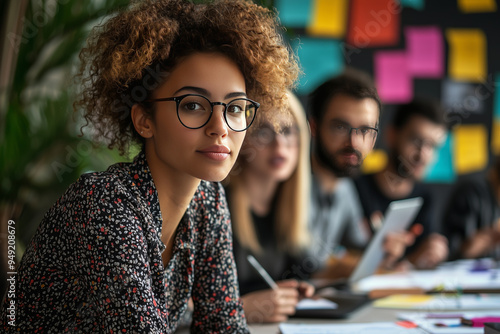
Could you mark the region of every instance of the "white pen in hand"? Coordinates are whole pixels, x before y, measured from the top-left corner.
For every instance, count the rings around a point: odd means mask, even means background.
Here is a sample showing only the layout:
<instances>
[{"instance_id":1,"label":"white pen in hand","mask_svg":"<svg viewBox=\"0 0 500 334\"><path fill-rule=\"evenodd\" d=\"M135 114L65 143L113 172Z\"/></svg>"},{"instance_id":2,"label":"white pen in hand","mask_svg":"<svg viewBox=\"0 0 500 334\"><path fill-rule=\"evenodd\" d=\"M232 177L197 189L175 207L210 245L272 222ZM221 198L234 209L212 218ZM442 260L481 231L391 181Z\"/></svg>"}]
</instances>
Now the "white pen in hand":
<instances>
[{"instance_id":1,"label":"white pen in hand","mask_svg":"<svg viewBox=\"0 0 500 334\"><path fill-rule=\"evenodd\" d=\"M276 283L267 272L260 264L255 258L254 256L248 254L247 259L252 266L263 279L269 286L271 288L274 290L278 290L278 286Z\"/></svg>"}]
</instances>

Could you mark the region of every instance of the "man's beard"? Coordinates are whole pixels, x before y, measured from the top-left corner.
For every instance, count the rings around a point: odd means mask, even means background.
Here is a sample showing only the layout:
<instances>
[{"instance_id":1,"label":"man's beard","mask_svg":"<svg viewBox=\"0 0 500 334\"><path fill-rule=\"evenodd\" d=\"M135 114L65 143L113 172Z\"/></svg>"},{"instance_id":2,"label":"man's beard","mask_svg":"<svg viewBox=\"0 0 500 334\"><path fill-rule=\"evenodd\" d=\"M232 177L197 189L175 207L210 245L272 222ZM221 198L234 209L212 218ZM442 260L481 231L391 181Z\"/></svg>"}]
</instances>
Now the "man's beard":
<instances>
[{"instance_id":1,"label":"man's beard","mask_svg":"<svg viewBox=\"0 0 500 334\"><path fill-rule=\"evenodd\" d=\"M315 153L317 157L320 164L327 168L334 173L336 177L348 177L356 175L359 171L360 167L362 163L362 156L360 152L356 150L351 147L347 147L338 151L334 154L330 154L320 140L315 140ZM356 155L358 159L358 164L354 165L346 164L339 164L335 158L335 155L340 154L347 154L351 154L351 153Z\"/></svg>"}]
</instances>

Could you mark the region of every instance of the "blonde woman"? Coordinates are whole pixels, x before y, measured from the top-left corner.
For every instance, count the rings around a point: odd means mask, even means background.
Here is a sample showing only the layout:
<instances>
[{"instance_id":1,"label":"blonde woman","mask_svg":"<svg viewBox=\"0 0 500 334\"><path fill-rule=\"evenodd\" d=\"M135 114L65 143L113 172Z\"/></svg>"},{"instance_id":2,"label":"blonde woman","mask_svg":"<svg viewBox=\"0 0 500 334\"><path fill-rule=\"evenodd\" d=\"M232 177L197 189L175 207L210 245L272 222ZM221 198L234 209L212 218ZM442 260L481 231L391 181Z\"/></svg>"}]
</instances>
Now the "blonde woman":
<instances>
[{"instance_id":1,"label":"blonde woman","mask_svg":"<svg viewBox=\"0 0 500 334\"><path fill-rule=\"evenodd\" d=\"M295 306L302 295L311 296L314 290L312 286L295 278L301 279L301 272L296 269L302 266L304 251L308 243L307 222L307 207L310 184L309 151L309 132L304 111L299 100L289 92L289 113L280 117L261 116L254 130L245 139L240 156L228 179L227 191L234 232L234 250L245 314L249 322L272 322L285 321L287 317L295 312ZM278 289L272 290L247 262L247 254L252 254L278 284Z\"/></svg>"}]
</instances>

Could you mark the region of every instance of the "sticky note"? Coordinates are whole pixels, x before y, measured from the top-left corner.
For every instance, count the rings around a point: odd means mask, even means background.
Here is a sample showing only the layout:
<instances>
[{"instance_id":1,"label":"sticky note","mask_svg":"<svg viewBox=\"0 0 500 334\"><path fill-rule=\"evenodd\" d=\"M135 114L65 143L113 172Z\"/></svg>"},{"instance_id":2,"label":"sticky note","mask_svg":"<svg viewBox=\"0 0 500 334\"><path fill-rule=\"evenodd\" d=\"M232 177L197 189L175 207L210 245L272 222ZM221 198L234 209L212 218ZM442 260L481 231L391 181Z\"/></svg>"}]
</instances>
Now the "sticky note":
<instances>
[{"instance_id":1,"label":"sticky note","mask_svg":"<svg viewBox=\"0 0 500 334\"><path fill-rule=\"evenodd\" d=\"M315 0L313 7L311 24L306 28L309 35L316 36L320 36L338 38L344 37L346 28L348 4L348 0Z\"/></svg>"},{"instance_id":2,"label":"sticky note","mask_svg":"<svg viewBox=\"0 0 500 334\"><path fill-rule=\"evenodd\" d=\"M458 6L461 11L465 13L490 12L495 12L497 9L496 1L494 0L458 0Z\"/></svg>"},{"instance_id":3,"label":"sticky note","mask_svg":"<svg viewBox=\"0 0 500 334\"><path fill-rule=\"evenodd\" d=\"M407 54L403 51L380 51L375 53L374 58L374 69L376 86L381 100L386 103L405 103L410 101L413 97L413 81L408 69L407 60Z\"/></svg>"},{"instance_id":4,"label":"sticky note","mask_svg":"<svg viewBox=\"0 0 500 334\"><path fill-rule=\"evenodd\" d=\"M420 305L425 304L431 301L435 297L431 295L396 295L398 294L386 297L374 301L373 305L374 307L401 308L407 308Z\"/></svg>"},{"instance_id":5,"label":"sticky note","mask_svg":"<svg viewBox=\"0 0 500 334\"><path fill-rule=\"evenodd\" d=\"M424 27L409 27L405 28L406 47L408 58L408 64L409 70L413 77L432 78L439 78L443 76L444 72L444 43L442 34L440 28L436 26L428 26Z\"/></svg>"},{"instance_id":6,"label":"sticky note","mask_svg":"<svg viewBox=\"0 0 500 334\"><path fill-rule=\"evenodd\" d=\"M367 155L361 167L362 173L366 174L375 173L381 171L386 167L388 159L387 153L381 149L375 149Z\"/></svg>"},{"instance_id":7,"label":"sticky note","mask_svg":"<svg viewBox=\"0 0 500 334\"><path fill-rule=\"evenodd\" d=\"M449 45L449 50L448 67L449 77L456 80L463 81L482 82L486 77L487 70L486 49L486 39L482 30L478 29L467 29L447 29L446 35Z\"/></svg>"},{"instance_id":8,"label":"sticky note","mask_svg":"<svg viewBox=\"0 0 500 334\"><path fill-rule=\"evenodd\" d=\"M455 127L453 131L454 135L454 163L457 174L463 174L481 171L485 168L488 162L488 137L487 130L483 124L474 124L472 125L460 125Z\"/></svg>"},{"instance_id":9,"label":"sticky note","mask_svg":"<svg viewBox=\"0 0 500 334\"><path fill-rule=\"evenodd\" d=\"M343 55L342 50L338 41L330 39L319 39L304 37L299 40L295 40L292 44L293 49L296 50L300 65L304 74L299 80L299 86L296 92L300 95L308 94L327 79L339 74L343 71L344 67Z\"/></svg>"},{"instance_id":10,"label":"sticky note","mask_svg":"<svg viewBox=\"0 0 500 334\"><path fill-rule=\"evenodd\" d=\"M442 104L447 112L452 113L459 114L459 116L450 116L448 121L454 123L449 125L462 124L463 120L469 117L473 114L480 114L485 112L485 101L488 96L488 91L483 91L488 88L486 86L473 83L461 82L450 80L442 80Z\"/></svg>"},{"instance_id":11,"label":"sticky note","mask_svg":"<svg viewBox=\"0 0 500 334\"><path fill-rule=\"evenodd\" d=\"M391 46L397 44L399 40L400 28L400 20L401 6L398 1L390 0L351 0L351 6L349 24L346 41L350 44L358 48L380 46Z\"/></svg>"},{"instance_id":12,"label":"sticky note","mask_svg":"<svg viewBox=\"0 0 500 334\"><path fill-rule=\"evenodd\" d=\"M494 78L493 84L491 85L487 85L488 90L492 90L495 92L494 99L494 108L493 115L498 119L500 119L500 73L497 73Z\"/></svg>"},{"instance_id":13,"label":"sticky note","mask_svg":"<svg viewBox=\"0 0 500 334\"><path fill-rule=\"evenodd\" d=\"M443 143L436 152L433 162L429 165L427 169L423 180L426 182L453 183L455 181L456 177L455 169L453 163L453 134L448 133Z\"/></svg>"},{"instance_id":14,"label":"sticky note","mask_svg":"<svg viewBox=\"0 0 500 334\"><path fill-rule=\"evenodd\" d=\"M492 128L491 147L493 154L498 155L500 155L500 119L496 118L493 121Z\"/></svg>"},{"instance_id":15,"label":"sticky note","mask_svg":"<svg viewBox=\"0 0 500 334\"><path fill-rule=\"evenodd\" d=\"M420 10L420 11L424 9L425 5L425 0L399 0L402 6L405 7L414 8L412 9Z\"/></svg>"},{"instance_id":16,"label":"sticky note","mask_svg":"<svg viewBox=\"0 0 500 334\"><path fill-rule=\"evenodd\" d=\"M275 5L281 22L284 26L297 27L306 27L311 19L312 10L313 4L313 0L276 0Z\"/></svg>"}]
</instances>

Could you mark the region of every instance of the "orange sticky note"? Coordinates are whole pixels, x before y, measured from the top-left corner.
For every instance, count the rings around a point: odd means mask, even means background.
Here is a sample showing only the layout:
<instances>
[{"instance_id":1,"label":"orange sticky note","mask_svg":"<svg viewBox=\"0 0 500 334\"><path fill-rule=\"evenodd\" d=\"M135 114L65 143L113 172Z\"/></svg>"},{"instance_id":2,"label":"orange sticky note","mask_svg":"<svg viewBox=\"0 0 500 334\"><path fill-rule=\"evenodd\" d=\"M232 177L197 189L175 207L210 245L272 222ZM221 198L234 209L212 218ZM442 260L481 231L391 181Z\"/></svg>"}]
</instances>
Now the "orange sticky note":
<instances>
[{"instance_id":1,"label":"orange sticky note","mask_svg":"<svg viewBox=\"0 0 500 334\"><path fill-rule=\"evenodd\" d=\"M380 46L390 46L398 43L400 35L400 21L401 5L399 1L391 0L352 0L348 34L346 40L351 45L358 48Z\"/></svg>"},{"instance_id":2,"label":"orange sticky note","mask_svg":"<svg viewBox=\"0 0 500 334\"><path fill-rule=\"evenodd\" d=\"M482 30L478 29L467 29L447 29L446 36L450 47L448 65L449 76L453 79L459 81L484 82L487 74L487 59L486 38Z\"/></svg>"},{"instance_id":3,"label":"orange sticky note","mask_svg":"<svg viewBox=\"0 0 500 334\"><path fill-rule=\"evenodd\" d=\"M491 144L492 152L496 155L500 155L500 119L494 119L492 126L492 135Z\"/></svg>"},{"instance_id":4,"label":"orange sticky note","mask_svg":"<svg viewBox=\"0 0 500 334\"><path fill-rule=\"evenodd\" d=\"M494 0L458 0L458 6L461 11L465 13L491 12L495 12L497 9L496 1Z\"/></svg>"},{"instance_id":5,"label":"orange sticky note","mask_svg":"<svg viewBox=\"0 0 500 334\"><path fill-rule=\"evenodd\" d=\"M346 0L316 0L313 6L313 13L311 22L307 29L307 31L310 35L327 37L340 38L345 35L347 17L348 1Z\"/></svg>"}]
</instances>

